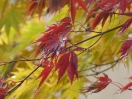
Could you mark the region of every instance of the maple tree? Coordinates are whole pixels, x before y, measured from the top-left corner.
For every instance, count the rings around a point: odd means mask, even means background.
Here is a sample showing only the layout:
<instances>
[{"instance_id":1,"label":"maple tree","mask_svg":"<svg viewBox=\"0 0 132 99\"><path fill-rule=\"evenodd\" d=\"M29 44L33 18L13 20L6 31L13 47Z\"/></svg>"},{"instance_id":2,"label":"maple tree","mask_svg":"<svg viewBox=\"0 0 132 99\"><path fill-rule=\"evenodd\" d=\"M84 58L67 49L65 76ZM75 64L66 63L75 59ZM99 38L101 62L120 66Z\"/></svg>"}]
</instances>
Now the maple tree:
<instances>
[{"instance_id":1,"label":"maple tree","mask_svg":"<svg viewBox=\"0 0 132 99\"><path fill-rule=\"evenodd\" d=\"M117 94L121 93L127 90L131 90L132 83L131 81L125 85L115 82L109 77L109 74L104 73L106 71L115 67L119 63L123 60L127 63L126 59L131 59L131 54L132 38L128 36L131 32L132 15L131 8L132 0L19 0L2 0L0 10L1 13L0 18L0 28L1 32L0 41L0 53L4 53L0 57L1 74L0 85L0 98L2 99L15 97L16 98L23 99L28 97L28 99L33 99L45 97L47 99L55 99L58 97L56 95L58 92L62 94L60 98L65 99L67 98L70 99L78 98L79 93L97 93L103 90L110 84L114 85L115 87L120 88L114 93ZM84 86L85 82L89 82L87 76L94 76L97 80L88 86ZM69 89L73 87L81 92L76 93L72 90ZM98 69L105 65L110 65L103 70ZM92 71L92 74L86 74L86 71ZM96 76L102 73L103 72L103 76ZM22 86L23 84L27 85L27 82L29 86ZM72 94L67 95L70 91ZM65 83L66 86L62 87ZM4 86L3 83L7 83ZM131 77L128 78L131 80Z\"/></svg>"}]
</instances>

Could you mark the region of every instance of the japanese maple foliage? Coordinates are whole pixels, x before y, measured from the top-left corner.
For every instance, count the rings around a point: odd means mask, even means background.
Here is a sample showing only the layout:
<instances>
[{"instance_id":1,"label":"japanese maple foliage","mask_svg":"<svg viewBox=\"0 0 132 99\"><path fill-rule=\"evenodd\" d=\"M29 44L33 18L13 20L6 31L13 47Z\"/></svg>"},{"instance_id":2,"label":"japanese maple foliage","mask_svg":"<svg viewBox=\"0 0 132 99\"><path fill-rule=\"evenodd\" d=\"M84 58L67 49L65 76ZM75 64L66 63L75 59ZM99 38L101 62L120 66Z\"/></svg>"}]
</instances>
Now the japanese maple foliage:
<instances>
[{"instance_id":1,"label":"japanese maple foliage","mask_svg":"<svg viewBox=\"0 0 132 99\"><path fill-rule=\"evenodd\" d=\"M132 22L132 18L131 18L127 20L120 29L117 34L117 35L121 35L130 25Z\"/></svg>"},{"instance_id":2,"label":"japanese maple foliage","mask_svg":"<svg viewBox=\"0 0 132 99\"><path fill-rule=\"evenodd\" d=\"M89 86L86 87L81 90L84 92L88 92L95 93L99 92L108 86L112 81L109 77L108 79L108 74L107 76L104 72L103 75L105 76L98 77L94 77L98 80L97 81L93 83Z\"/></svg>"},{"instance_id":3,"label":"japanese maple foliage","mask_svg":"<svg viewBox=\"0 0 132 99\"><path fill-rule=\"evenodd\" d=\"M38 39L35 43L39 43L38 47L36 51L36 57L40 52L41 54L41 58L40 63L42 66L43 64L45 68L43 70L40 74L38 78L40 78L42 77L41 81L38 87L39 88L46 79L50 73L53 67L54 68L55 66L55 70L53 71L58 71L58 83L62 77L66 71L66 70L68 71L68 75L71 82L72 85L72 83L75 75L78 79L77 66L78 61L77 56L74 52L75 51L68 51L66 47L66 43L70 40L68 40L68 35L66 34L70 33L70 31L72 27L70 18L66 17L61 20L56 24L54 24L51 26L45 31L44 32L42 37ZM44 59L49 58L47 57L51 58L51 62Z\"/></svg>"},{"instance_id":4,"label":"japanese maple foliage","mask_svg":"<svg viewBox=\"0 0 132 99\"><path fill-rule=\"evenodd\" d=\"M122 45L119 51L118 52L120 55L120 59L125 58L123 57L129 56L127 55L131 52L132 48L131 50L132 46L132 39L130 38L128 39L126 39Z\"/></svg>"},{"instance_id":5,"label":"japanese maple foliage","mask_svg":"<svg viewBox=\"0 0 132 99\"><path fill-rule=\"evenodd\" d=\"M72 83L75 75L78 79L78 74L77 70L78 64L77 66L78 61L77 56L74 52L75 51L71 51L69 52L65 53L67 54L60 55L60 56L57 63L56 64L55 71L58 70L58 81L61 79L67 69L68 73L68 75L71 82L72 85Z\"/></svg>"},{"instance_id":6,"label":"japanese maple foliage","mask_svg":"<svg viewBox=\"0 0 132 99\"><path fill-rule=\"evenodd\" d=\"M26 14L27 15L31 15L31 17L34 13L38 13L39 18L45 14L54 15L57 11L59 12L65 6L67 11L65 16L61 16L63 18L49 26L47 26L47 29L42 32L42 36L33 43L37 46L35 54L35 60L37 63L38 67L33 71L13 89L7 93L8 88L8 84L4 89L3 84L4 78L0 79L0 99L5 99L6 95L13 92L15 90L32 74L40 67L42 67L42 71L36 78L36 80L40 79L40 84L39 82L38 89L39 89L49 76L53 76L56 72L58 77L56 81L58 84L66 73L72 85L74 80L79 78L78 71L82 72L88 70L92 70L93 68L97 68L102 65L107 65L107 60L109 61L109 58L107 59L107 55L111 55L113 62L110 61L108 64L112 65L111 67L106 69L103 71L95 72L91 75L95 75L103 72L103 75L104 76L96 77L96 81L91 84L91 85L81 89L85 93L97 93L101 91L107 87L110 83L116 85L119 89L120 93L124 92L125 90L129 90L132 85L132 82L131 82L124 86L118 83L114 84L107 74L106 75L104 72L115 66L112 63L116 63L125 57L129 55L132 49L132 38L127 38L123 43L118 52L121 55L117 61L113 60L119 56L115 57L113 48L108 48L111 47L109 36L111 39L114 34L120 36L131 26L132 20L132 14L131 10L132 0L28 0L27 4L28 8ZM94 51L88 55L86 55L87 60L91 62L92 68L85 68L78 70L78 55L83 56L82 53L92 47ZM79 41L74 44L74 35L81 35L81 39L77 36ZM126 16L121 25L117 25L119 24L121 19L117 20L119 17L122 18L122 16ZM109 23L110 29L103 29L105 24L105 23ZM89 42L83 45L82 43L92 39L94 39L89 44ZM83 51L81 54L76 54L75 50L76 51ZM110 35L103 36L107 33L112 33ZM5 62L3 64L16 62L14 61L12 62ZM82 44L81 46L85 46L85 48L79 46L79 44ZM25 58L23 58L27 61L32 61ZM83 14L79 16L80 18L77 17L80 13ZM113 19L117 22L112 23ZM102 37L103 41L99 41ZM101 37L98 39L93 38ZM95 44L98 44L96 48ZM118 26L111 28L116 25ZM94 43L94 40L98 40L96 41ZM5 26L7 29L8 32L8 28ZM115 45L117 44L113 44L113 46ZM102 59L95 59L100 58ZM85 35L82 34L85 33ZM116 41L119 42L119 40ZM92 66L95 65L95 67ZM72 41L73 38L73 43ZM84 64L79 64L82 65Z\"/></svg>"},{"instance_id":7,"label":"japanese maple foliage","mask_svg":"<svg viewBox=\"0 0 132 99\"><path fill-rule=\"evenodd\" d=\"M68 76L72 85L75 75L77 79L78 78L78 74L77 70L78 66L78 61L76 53L72 50L71 51L67 51L67 43L70 41L69 36L70 32L75 25L75 20L78 8L80 7L85 13L87 15L86 20L84 26L88 21L92 19L93 20L90 26L93 31L101 22L103 28L107 19L111 20L108 22L111 22L112 17L117 13L115 12L119 10L119 14L124 15L131 16L130 11L130 1L128 0L103 0L99 1L93 0L84 0L86 1L80 0L39 0L41 1L30 0L30 6L27 12L27 14L33 14L36 9L38 9L39 16L40 14L41 16L43 9L45 9L46 4L48 1L48 6L47 11L48 13L52 13L56 12L61 9L61 8L67 4L71 4L70 5L69 9L71 18L70 17L66 17L62 19L58 22L50 26L43 32L43 36L38 39L35 43L39 43L37 48L35 57L39 56L40 53L40 64L43 65L44 69L43 70L38 77L38 78L42 78L38 88L42 85L48 76L52 72L54 73L56 70L58 73L58 82L59 82L61 78L62 78L66 71L68 71ZM104 89L111 81L105 73L103 77L96 77L97 81L84 89L84 92L90 92L95 93L100 91ZM123 44L120 49L118 53L122 53L121 54L120 60L121 59L125 56L126 56L130 53L131 49L132 40L131 39L127 39ZM132 18L129 18L120 28L119 32L117 34L119 35L123 33L130 25L132 22ZM129 10L128 11L128 12L125 11Z\"/></svg>"},{"instance_id":8,"label":"japanese maple foliage","mask_svg":"<svg viewBox=\"0 0 132 99\"><path fill-rule=\"evenodd\" d=\"M53 13L59 10L65 5L68 3L68 0L27 0L29 1L29 5L27 13L27 15L31 14L32 15L35 11L36 9L38 11L39 15L40 17L47 4L47 1L49 5L48 6L47 13Z\"/></svg>"},{"instance_id":9,"label":"japanese maple foliage","mask_svg":"<svg viewBox=\"0 0 132 99\"><path fill-rule=\"evenodd\" d=\"M42 58L45 58L49 56L53 57L53 56L58 54L62 52L61 51L66 49L66 44L68 40L68 36L67 35L70 31L72 27L71 23L70 22L70 18L66 17L56 24L54 24L47 29L47 30L43 32L43 36L36 41L36 43L39 43L39 45L36 51L36 57L41 51L42 53Z\"/></svg>"}]
</instances>

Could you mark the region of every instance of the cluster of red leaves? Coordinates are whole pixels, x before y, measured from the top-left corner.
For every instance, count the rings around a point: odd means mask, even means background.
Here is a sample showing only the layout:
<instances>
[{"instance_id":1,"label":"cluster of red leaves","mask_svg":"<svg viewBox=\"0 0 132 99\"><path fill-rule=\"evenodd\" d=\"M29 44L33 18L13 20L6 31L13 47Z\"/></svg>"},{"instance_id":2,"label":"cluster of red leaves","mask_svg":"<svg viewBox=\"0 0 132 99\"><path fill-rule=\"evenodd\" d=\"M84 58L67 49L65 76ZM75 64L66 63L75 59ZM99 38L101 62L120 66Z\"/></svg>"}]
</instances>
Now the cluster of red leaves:
<instances>
[{"instance_id":1,"label":"cluster of red leaves","mask_svg":"<svg viewBox=\"0 0 132 99\"><path fill-rule=\"evenodd\" d=\"M35 43L39 43L38 47L36 51L36 55L37 57L39 53L41 53L41 57L40 64L44 66L42 67L45 67L38 77L37 79L40 78L42 78L40 83L38 87L39 88L43 83L46 79L54 67L55 68L53 72L58 71L58 83L62 77L66 71L66 70L68 71L68 75L71 82L72 84L74 77L74 76L78 77L77 68L77 62L78 64L77 55L73 52L75 51L67 51L66 48L66 43L69 41L68 36L67 34L69 33L72 27L70 18L66 17L67 18L64 18L59 22L56 24L54 24L51 26L45 31L44 32L42 37L38 39ZM51 61L45 60L45 58L47 58L50 57L51 59Z\"/></svg>"},{"instance_id":2,"label":"cluster of red leaves","mask_svg":"<svg viewBox=\"0 0 132 99\"><path fill-rule=\"evenodd\" d=\"M73 51L71 51L69 52L62 54L61 54L55 58L54 63L50 61L51 62L47 61L45 61L42 63L48 66L46 67L45 67L38 77L37 79L40 78L42 78L40 83L38 87L38 88L41 87L41 86L44 82L50 73L53 68L55 67L54 72L57 71L58 71L58 83L66 71L67 69L68 73L68 76L71 82L71 85L74 79L74 77L75 75L78 79L78 74L77 69L78 65L76 64L78 63L77 56Z\"/></svg>"},{"instance_id":3,"label":"cluster of red leaves","mask_svg":"<svg viewBox=\"0 0 132 99\"><path fill-rule=\"evenodd\" d=\"M56 24L54 24L47 29L47 30L43 32L43 36L36 41L36 43L39 43L38 47L36 51L36 57L41 51L42 53L42 59L48 57L48 56L53 57L56 55L58 55L62 52L61 51L66 49L66 44L68 40L67 34L69 33L72 27L70 18L66 17Z\"/></svg>"},{"instance_id":4,"label":"cluster of red leaves","mask_svg":"<svg viewBox=\"0 0 132 99\"><path fill-rule=\"evenodd\" d=\"M58 70L58 82L60 80L66 71L67 70L68 71L68 75L71 82L72 85L72 83L75 75L78 79L78 75L77 68L78 66L76 65L78 64L77 61L78 63L77 55L72 51L69 52L62 55L59 55L61 56L57 59L56 68L55 66L55 71Z\"/></svg>"},{"instance_id":5,"label":"cluster of red leaves","mask_svg":"<svg viewBox=\"0 0 132 99\"><path fill-rule=\"evenodd\" d=\"M122 26L119 30L117 34L115 35L120 35L130 26L132 22L132 17L131 19L132 13L130 11L131 0L103 0L96 2L98 1L91 2L91 0L86 0L85 3L86 1L86 5L93 3L91 4L93 4L93 8L90 10L85 23L88 22L94 15L94 18L92 22L91 27L93 29L95 29L98 24L102 23L102 27L103 27L107 19L110 17L110 23L111 21L111 20L114 14L115 14L117 10L119 10L119 14L124 15L126 15L130 17ZM129 39L125 40L125 41L121 47L118 53L121 53L120 59L121 59L125 56L126 56L130 53L131 49L131 45L132 45L131 39ZM125 11L129 10L128 11L128 12Z\"/></svg>"},{"instance_id":6,"label":"cluster of red leaves","mask_svg":"<svg viewBox=\"0 0 132 99\"><path fill-rule=\"evenodd\" d=\"M132 13L131 15L130 10L131 0L103 0L99 1L93 0L94 1L89 0L85 0L87 6L88 5L92 5L93 3L93 7L92 7L90 11L89 9L89 13L86 19L86 22L85 23L89 21L90 19L94 17L93 21L91 25L92 30L93 29L102 21L102 27L103 27L107 19L110 17L110 23L111 21L112 16L116 13L117 10L119 10L119 14L123 15L132 16ZM126 9L128 9L129 12L126 13Z\"/></svg>"},{"instance_id":7,"label":"cluster of red leaves","mask_svg":"<svg viewBox=\"0 0 132 99\"><path fill-rule=\"evenodd\" d=\"M28 5L29 3L29 9L28 7L27 15L31 14L29 13L33 14L35 11L36 9L38 12L39 16L41 16L43 9L46 9L44 8L48 5L47 13L48 12L49 13L53 13L59 10L65 5L67 4L68 0L27 0L29 1Z\"/></svg>"},{"instance_id":8,"label":"cluster of red leaves","mask_svg":"<svg viewBox=\"0 0 132 99\"><path fill-rule=\"evenodd\" d=\"M59 10L68 3L69 0L29 0L29 7L27 13L28 16L31 12L31 16L35 11L37 8L39 16L41 16L43 9L45 9L46 6L48 6L47 12L49 13L53 13ZM71 10L70 8L72 20L74 22L75 19L77 6L75 5L77 4L83 8L86 12L88 12L87 8L84 2L82 1L84 0L70 0ZM48 4L48 5L45 4L49 3Z\"/></svg>"},{"instance_id":9,"label":"cluster of red leaves","mask_svg":"<svg viewBox=\"0 0 132 99\"><path fill-rule=\"evenodd\" d=\"M89 86L86 87L80 90L84 90L82 91L86 93L87 92L95 93L99 92L105 88L112 82L110 78L108 78L108 76L104 73L102 74L105 76L101 77L94 77L98 80L97 81L93 83Z\"/></svg>"},{"instance_id":10,"label":"cluster of red leaves","mask_svg":"<svg viewBox=\"0 0 132 99\"><path fill-rule=\"evenodd\" d=\"M4 78L1 78L0 81L0 99L5 99L5 98L7 94L8 89L8 85L7 84L5 88L3 88L3 86Z\"/></svg>"},{"instance_id":11,"label":"cluster of red leaves","mask_svg":"<svg viewBox=\"0 0 132 99\"><path fill-rule=\"evenodd\" d=\"M106 88L110 83L115 85L116 86L120 88L119 90L118 90L114 93L118 93L116 92L119 91L119 93L121 93L127 90L132 90L132 89L129 88L132 86L132 82L130 82L124 86L119 83L115 82L111 82L113 81L109 78L107 77L109 76L104 73L103 74L105 76L101 77L94 77L98 80L97 81L91 84L91 85L81 89L83 91L81 92L87 93L91 92L92 93L97 93ZM130 77L128 78L132 80L132 77Z\"/></svg>"},{"instance_id":12,"label":"cluster of red leaves","mask_svg":"<svg viewBox=\"0 0 132 99\"><path fill-rule=\"evenodd\" d=\"M119 14L123 15L132 16L132 12L131 14L130 11L131 0L98 0L100 1L96 0L84 0L86 1L80 0L29 0L29 7L27 13L28 16L31 12L32 15L37 8L39 15L39 17L42 13L43 9L45 9L45 7L49 8L46 10L51 13L53 13L59 10L65 6L66 4L70 3L70 10L69 10L71 13L72 23L74 23L78 6L80 6L84 11L88 13L85 23L87 23L90 19L94 17L93 21L91 25L92 30L93 29L102 21L102 27L103 27L107 19L110 17L110 21L112 17L116 12L118 10L119 10ZM123 28L125 30L130 22L129 19L127 23L126 21L126 25L123 26L125 27L122 27L121 32L123 32ZM129 12L125 12L128 11L125 9L128 9Z\"/></svg>"},{"instance_id":13,"label":"cluster of red leaves","mask_svg":"<svg viewBox=\"0 0 132 99\"><path fill-rule=\"evenodd\" d=\"M29 7L27 13L27 15L32 14L37 10L40 16L47 5L47 12L52 13L53 13L59 10L64 6L69 3L70 3L70 9L71 19L67 17L61 20L56 24L54 24L47 29L47 30L42 33L45 34L34 43L39 43L39 44L36 51L36 56L41 53L41 59L40 63L45 67L38 77L38 78L42 78L38 88L42 85L45 80L53 69L54 67L54 72L58 70L58 83L66 71L67 69L70 81L73 82L74 76L78 77L77 68L77 55L72 51L66 52L66 44L69 40L67 35L71 30L74 24L75 19L77 11L77 8L80 7L85 11L88 13L85 23L86 23L91 19L93 19L91 26L92 29L95 29L98 24L102 23L102 28L107 20L110 16L110 23L113 16L116 12L118 10L119 10L119 14L122 15L132 16L132 13L130 12L131 0L81 0L29 0ZM97 81L92 84L88 87L84 88L84 92L90 92L95 93L100 91L106 87L111 81L105 73L103 77L96 77ZM127 39L123 44L120 49L118 53L122 54L121 55L120 59L121 59L128 55L131 51L132 39ZM129 18L122 26L118 32L117 35L121 35L130 25L132 22L132 18ZM132 85L132 83L130 83L122 88L121 87L121 92L122 92ZM47 58L50 57L52 61L50 61L44 59ZM72 22L71 24L71 20L72 18ZM125 11L129 10L128 11L128 12Z\"/></svg>"},{"instance_id":14,"label":"cluster of red leaves","mask_svg":"<svg viewBox=\"0 0 132 99\"><path fill-rule=\"evenodd\" d=\"M29 0L29 7L27 13L28 16L31 12L32 15L37 9L38 13L40 17L44 8L45 9L47 6L47 12L53 13L59 10L65 6L66 4L70 3L70 10L69 10L71 13L72 22L74 23L77 9L79 5L84 11L85 11L88 13L85 24L89 19L93 18L94 15L95 19L94 17L93 21L91 26L93 30L101 21L102 19L102 26L103 26L105 22L108 18L108 17L112 18L113 14L115 14L116 11L119 10L119 12L121 15L125 15L132 16L132 12L131 14L130 11L131 0L98 0L100 1L96 0L84 0L86 1L80 0ZM126 13L126 9L128 9L129 12ZM88 11L89 9L89 13ZM100 11L101 10L103 11Z\"/></svg>"}]
</instances>

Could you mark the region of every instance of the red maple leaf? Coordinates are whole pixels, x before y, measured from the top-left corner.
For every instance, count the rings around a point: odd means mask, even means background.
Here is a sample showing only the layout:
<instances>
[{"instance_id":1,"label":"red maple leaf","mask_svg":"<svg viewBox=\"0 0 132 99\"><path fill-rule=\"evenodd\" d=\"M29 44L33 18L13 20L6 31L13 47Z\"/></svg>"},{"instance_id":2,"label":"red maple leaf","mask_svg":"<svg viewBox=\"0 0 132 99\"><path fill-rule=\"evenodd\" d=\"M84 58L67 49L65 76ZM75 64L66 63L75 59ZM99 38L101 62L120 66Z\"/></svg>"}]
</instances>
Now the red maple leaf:
<instances>
[{"instance_id":1,"label":"red maple leaf","mask_svg":"<svg viewBox=\"0 0 132 99\"><path fill-rule=\"evenodd\" d=\"M62 55L61 54L56 65L55 71L59 70L58 71L58 83L59 81L62 77L66 71L67 70L68 71L68 75L71 82L72 85L72 83L75 75L78 79L77 66L78 68L77 64L78 60L77 59L77 55L72 51L70 52L68 52Z\"/></svg>"},{"instance_id":2,"label":"red maple leaf","mask_svg":"<svg viewBox=\"0 0 132 99\"><path fill-rule=\"evenodd\" d=\"M62 52L60 51L66 48L66 44L68 40L67 34L69 33L72 27L71 23L70 22L70 18L67 17L63 19L57 24L54 24L51 26L45 31L43 36L36 41L37 42L39 42L39 45L36 51L36 57L40 52L44 52L42 54L42 58L45 58L50 55L52 56L57 55Z\"/></svg>"},{"instance_id":3,"label":"red maple leaf","mask_svg":"<svg viewBox=\"0 0 132 99\"><path fill-rule=\"evenodd\" d=\"M129 18L123 25L118 32L117 35L121 35L130 25L132 22L132 18Z\"/></svg>"},{"instance_id":4,"label":"red maple leaf","mask_svg":"<svg viewBox=\"0 0 132 99\"><path fill-rule=\"evenodd\" d=\"M84 93L85 92L90 92L95 93L99 92L105 88L112 82L111 79L109 79L107 75L104 73L102 74L105 76L99 77L94 77L98 80L97 81L93 83L89 86L86 87L82 89Z\"/></svg>"},{"instance_id":5,"label":"red maple leaf","mask_svg":"<svg viewBox=\"0 0 132 99\"><path fill-rule=\"evenodd\" d=\"M46 0L30 0L29 2L29 6L28 10L26 14L29 15L31 12L31 16L37 8L39 15L40 16L41 15L44 8L45 8Z\"/></svg>"},{"instance_id":6,"label":"red maple leaf","mask_svg":"<svg viewBox=\"0 0 132 99\"><path fill-rule=\"evenodd\" d=\"M110 14L107 12L103 11L99 13L93 21L92 24L92 29L94 29L101 21L102 19L102 27L103 27L106 21Z\"/></svg>"},{"instance_id":7,"label":"red maple leaf","mask_svg":"<svg viewBox=\"0 0 132 99\"><path fill-rule=\"evenodd\" d=\"M72 20L73 24L74 24L76 13L77 8L76 5L78 2L78 5L82 7L82 9L86 11L87 13L88 11L88 10L83 0L71 0L71 6L70 4L71 8L70 8Z\"/></svg>"},{"instance_id":8,"label":"red maple leaf","mask_svg":"<svg viewBox=\"0 0 132 99\"><path fill-rule=\"evenodd\" d=\"M62 7L68 3L68 0L29 0L29 4L28 2L29 7L26 14L29 15L31 12L31 16L35 11L38 11L39 16L41 16L43 9L45 9L47 1L49 4L47 11L49 14L49 12L52 13L56 12L62 8Z\"/></svg>"},{"instance_id":9,"label":"red maple leaf","mask_svg":"<svg viewBox=\"0 0 132 99\"><path fill-rule=\"evenodd\" d=\"M120 57L120 59L125 58L123 57L128 56L129 52L130 54L132 43L132 39L126 39L122 45L119 51L117 52L121 54Z\"/></svg>"},{"instance_id":10,"label":"red maple leaf","mask_svg":"<svg viewBox=\"0 0 132 99\"><path fill-rule=\"evenodd\" d=\"M68 71L68 75L70 79L72 85L72 83L75 75L78 79L78 74L77 69L78 65L77 61L78 62L77 56L72 50L71 55L69 61Z\"/></svg>"},{"instance_id":11,"label":"red maple leaf","mask_svg":"<svg viewBox=\"0 0 132 99\"><path fill-rule=\"evenodd\" d=\"M77 66L78 68L77 64L78 60L77 61L77 56L73 51L69 52L66 52L68 53L60 54L61 55L57 56L57 59L58 57L57 62L56 61L55 63L56 59L52 60L54 61L54 63L50 61L44 61L43 64L47 66L43 69L43 70L39 75L37 78L37 79L42 78L39 84L38 89L40 88L48 76L51 72L55 65L55 70L53 71L58 71L58 83L64 74L65 74L66 70L68 71L68 75L71 82L71 85L74 79L74 77L75 75L78 79Z\"/></svg>"},{"instance_id":12,"label":"red maple leaf","mask_svg":"<svg viewBox=\"0 0 132 99\"><path fill-rule=\"evenodd\" d=\"M38 86L38 90L40 88L50 73L54 66L51 64L48 65L48 66L44 68L42 72L41 72L37 78L37 79L42 78Z\"/></svg>"}]
</instances>

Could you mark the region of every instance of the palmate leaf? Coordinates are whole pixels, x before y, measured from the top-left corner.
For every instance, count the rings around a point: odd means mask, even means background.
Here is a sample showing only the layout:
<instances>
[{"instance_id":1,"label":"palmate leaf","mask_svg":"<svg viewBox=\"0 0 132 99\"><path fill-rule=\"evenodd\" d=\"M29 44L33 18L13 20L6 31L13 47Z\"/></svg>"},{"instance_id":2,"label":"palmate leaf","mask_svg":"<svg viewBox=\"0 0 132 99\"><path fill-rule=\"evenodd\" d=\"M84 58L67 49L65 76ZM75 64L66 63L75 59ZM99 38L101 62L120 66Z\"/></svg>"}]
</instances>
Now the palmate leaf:
<instances>
[{"instance_id":1,"label":"palmate leaf","mask_svg":"<svg viewBox=\"0 0 132 99\"><path fill-rule=\"evenodd\" d=\"M97 81L93 83L89 86L82 89L84 93L85 92L90 92L95 93L99 92L105 88L111 83L111 79L108 78L108 74L107 76L104 72L103 75L105 76L99 77L94 77L98 80Z\"/></svg>"},{"instance_id":2,"label":"palmate leaf","mask_svg":"<svg viewBox=\"0 0 132 99\"><path fill-rule=\"evenodd\" d=\"M62 52L60 51L66 48L66 44L68 40L67 34L69 33L72 27L70 18L66 17L67 18L62 18L64 19L60 20L59 24L54 24L51 26L45 31L44 30L44 35L39 39L35 42L38 43L39 43L39 45L36 51L36 56L40 53L42 52L42 57L46 57L50 55L53 56Z\"/></svg>"},{"instance_id":3,"label":"palmate leaf","mask_svg":"<svg viewBox=\"0 0 132 99\"><path fill-rule=\"evenodd\" d=\"M56 66L55 71L58 70L58 83L66 71L67 68L69 64L69 61L70 53L65 53L67 54L62 55L58 61L57 65Z\"/></svg>"},{"instance_id":4,"label":"palmate leaf","mask_svg":"<svg viewBox=\"0 0 132 99\"><path fill-rule=\"evenodd\" d=\"M78 66L77 62L78 64L77 55L72 51L70 52L68 52L61 55L61 54L56 58L58 58L57 61L55 57L55 61L54 63L50 62L48 62L49 63L43 70L37 78L38 80L38 78L42 78L39 84L38 88L40 88L48 76L51 72L51 71L55 66L55 70L53 71L58 71L58 82L59 82L61 78L62 78L66 71L66 70L68 71L68 75L71 82L71 85L74 79L74 77L75 75L78 79L78 74L77 70ZM42 62L47 64L47 62L48 61L44 62L46 61Z\"/></svg>"},{"instance_id":5,"label":"palmate leaf","mask_svg":"<svg viewBox=\"0 0 132 99\"><path fill-rule=\"evenodd\" d=\"M72 83L75 75L78 79L78 75L77 70L78 67L77 62L78 64L77 55L72 51L70 52L69 52L60 56L60 57L55 68L55 71L58 70L58 83L59 81L62 77L67 69L68 72L68 75L71 82L72 85Z\"/></svg>"},{"instance_id":6,"label":"palmate leaf","mask_svg":"<svg viewBox=\"0 0 132 99\"><path fill-rule=\"evenodd\" d=\"M102 27L103 27L106 21L109 16L109 13L108 13L104 11L103 11L99 13L93 21L92 23L92 27L91 25L92 29L93 29L99 24L102 19Z\"/></svg>"}]
</instances>

